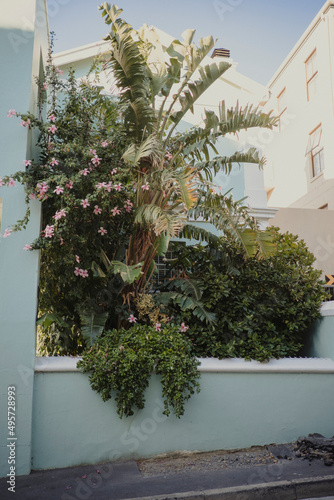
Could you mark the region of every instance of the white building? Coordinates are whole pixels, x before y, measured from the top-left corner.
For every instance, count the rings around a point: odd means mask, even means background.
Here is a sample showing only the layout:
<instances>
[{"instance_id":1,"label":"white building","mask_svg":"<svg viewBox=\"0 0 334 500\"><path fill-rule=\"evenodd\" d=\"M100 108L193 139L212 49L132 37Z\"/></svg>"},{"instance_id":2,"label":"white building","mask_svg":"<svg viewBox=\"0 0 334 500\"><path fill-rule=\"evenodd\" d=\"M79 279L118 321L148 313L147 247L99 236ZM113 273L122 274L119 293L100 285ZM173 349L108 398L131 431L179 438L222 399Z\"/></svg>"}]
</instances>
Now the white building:
<instances>
[{"instance_id":1,"label":"white building","mask_svg":"<svg viewBox=\"0 0 334 500\"><path fill-rule=\"evenodd\" d=\"M268 196L268 204L273 207L320 208L334 209L334 143L333 139L334 125L334 0L327 1L268 83L268 99L266 109L276 109L279 116L279 126L276 132L263 137L262 147L268 160L265 172L265 183Z\"/></svg>"}]
</instances>

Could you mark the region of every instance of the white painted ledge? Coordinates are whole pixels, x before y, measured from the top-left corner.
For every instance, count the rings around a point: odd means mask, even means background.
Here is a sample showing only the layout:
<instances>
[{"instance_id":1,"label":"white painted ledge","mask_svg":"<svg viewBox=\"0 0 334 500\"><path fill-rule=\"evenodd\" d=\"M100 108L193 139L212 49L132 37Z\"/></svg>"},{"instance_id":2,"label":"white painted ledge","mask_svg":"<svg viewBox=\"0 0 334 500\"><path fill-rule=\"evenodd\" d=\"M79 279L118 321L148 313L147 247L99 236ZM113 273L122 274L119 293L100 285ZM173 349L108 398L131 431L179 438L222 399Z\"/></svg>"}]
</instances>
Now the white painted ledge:
<instances>
[{"instance_id":1,"label":"white painted ledge","mask_svg":"<svg viewBox=\"0 0 334 500\"><path fill-rule=\"evenodd\" d=\"M80 372L76 366L77 362L82 358L80 357L59 356L55 357L35 357L35 372Z\"/></svg>"},{"instance_id":2,"label":"white painted ledge","mask_svg":"<svg viewBox=\"0 0 334 500\"><path fill-rule=\"evenodd\" d=\"M322 303L320 311L322 316L334 316L334 301L330 301Z\"/></svg>"},{"instance_id":3,"label":"white painted ledge","mask_svg":"<svg viewBox=\"0 0 334 500\"><path fill-rule=\"evenodd\" d=\"M320 358L291 358L273 359L268 362L262 363L253 360L249 361L234 358L221 360L214 358L205 358L200 360L201 364L199 367L199 372L224 373L334 373L334 361L330 359ZM80 372L76 367L77 362L82 358L78 357L36 357L35 362L35 372Z\"/></svg>"}]
</instances>

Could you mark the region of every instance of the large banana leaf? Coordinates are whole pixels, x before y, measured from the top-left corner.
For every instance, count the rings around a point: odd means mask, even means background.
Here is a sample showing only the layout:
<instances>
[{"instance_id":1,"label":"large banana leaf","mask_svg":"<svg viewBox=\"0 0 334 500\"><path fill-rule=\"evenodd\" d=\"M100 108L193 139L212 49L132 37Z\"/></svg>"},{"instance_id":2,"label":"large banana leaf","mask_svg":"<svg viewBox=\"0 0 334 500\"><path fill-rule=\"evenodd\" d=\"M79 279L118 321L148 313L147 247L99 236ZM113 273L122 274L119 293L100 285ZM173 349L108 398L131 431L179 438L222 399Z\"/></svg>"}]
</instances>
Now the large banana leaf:
<instances>
[{"instance_id":1,"label":"large banana leaf","mask_svg":"<svg viewBox=\"0 0 334 500\"><path fill-rule=\"evenodd\" d=\"M86 341L89 346L93 345L97 337L101 335L103 331L109 314L106 312L98 313L92 309L80 309L79 314L81 322L81 332Z\"/></svg>"}]
</instances>

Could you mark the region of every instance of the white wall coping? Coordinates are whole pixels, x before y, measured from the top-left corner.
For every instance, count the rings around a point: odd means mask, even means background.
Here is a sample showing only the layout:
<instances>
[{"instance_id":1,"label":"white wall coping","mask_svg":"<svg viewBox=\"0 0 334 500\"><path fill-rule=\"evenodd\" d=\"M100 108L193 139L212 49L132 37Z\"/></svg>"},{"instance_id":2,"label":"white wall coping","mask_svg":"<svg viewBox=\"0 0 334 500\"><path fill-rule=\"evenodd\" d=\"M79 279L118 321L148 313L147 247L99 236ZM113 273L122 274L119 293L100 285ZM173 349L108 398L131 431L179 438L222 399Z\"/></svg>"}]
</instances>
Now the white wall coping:
<instances>
[{"instance_id":1,"label":"white wall coping","mask_svg":"<svg viewBox=\"0 0 334 500\"><path fill-rule=\"evenodd\" d=\"M233 358L220 360L215 358L205 358L200 360L201 364L199 367L199 372L242 373L334 373L334 361L330 359L320 358L292 358L272 359L264 364L254 360L248 361L241 359ZM80 373L76 366L81 357L70 357L64 356L62 357L36 357L35 364L35 372L75 372Z\"/></svg>"},{"instance_id":2,"label":"white wall coping","mask_svg":"<svg viewBox=\"0 0 334 500\"><path fill-rule=\"evenodd\" d=\"M330 316L334 315L334 301L330 301L322 303L320 311L322 316Z\"/></svg>"}]
</instances>

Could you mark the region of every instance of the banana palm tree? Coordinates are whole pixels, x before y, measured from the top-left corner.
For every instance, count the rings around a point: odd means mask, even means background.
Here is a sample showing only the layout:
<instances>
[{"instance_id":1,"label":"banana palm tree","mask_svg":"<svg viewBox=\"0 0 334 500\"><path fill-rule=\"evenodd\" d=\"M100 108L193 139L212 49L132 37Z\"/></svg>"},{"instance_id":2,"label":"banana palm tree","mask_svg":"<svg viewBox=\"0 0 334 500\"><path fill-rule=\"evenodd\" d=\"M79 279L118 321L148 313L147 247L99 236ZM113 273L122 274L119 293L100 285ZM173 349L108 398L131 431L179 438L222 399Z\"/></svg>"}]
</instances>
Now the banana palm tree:
<instances>
[{"instance_id":1,"label":"banana palm tree","mask_svg":"<svg viewBox=\"0 0 334 500\"><path fill-rule=\"evenodd\" d=\"M110 43L110 58L106 65L111 70L120 94L120 109L126 131L132 142L123 157L135 179L136 201L135 229L130 239L126 259L128 265L142 264L142 275L131 288L131 293L136 294L145 288L154 270L154 259L157 254L164 255L167 250L170 239L180 236L195 237L201 239L215 238L214 234L189 223L189 216L213 223L220 230L231 232L243 242L246 252L255 252L256 242L260 242L261 249L266 241L266 235L258 231L256 225L242 208L229 197L212 193L213 176L222 171L229 174L234 163L256 163L261 166L263 162L255 148L229 156L218 156L215 144L220 137L254 127L264 127L273 129L277 119L251 106L226 109L224 101L220 102L218 114L206 110L203 125L184 132L178 132L177 127L205 91L230 68L230 64L224 61L205 64L205 59L215 44L211 36L200 39L197 47L193 42L195 30L184 31L182 41L174 40L168 47L162 44L156 31L147 25L136 31L120 17L122 10L105 2L100 7L106 24L110 25L110 32L106 38Z\"/></svg>"}]
</instances>

